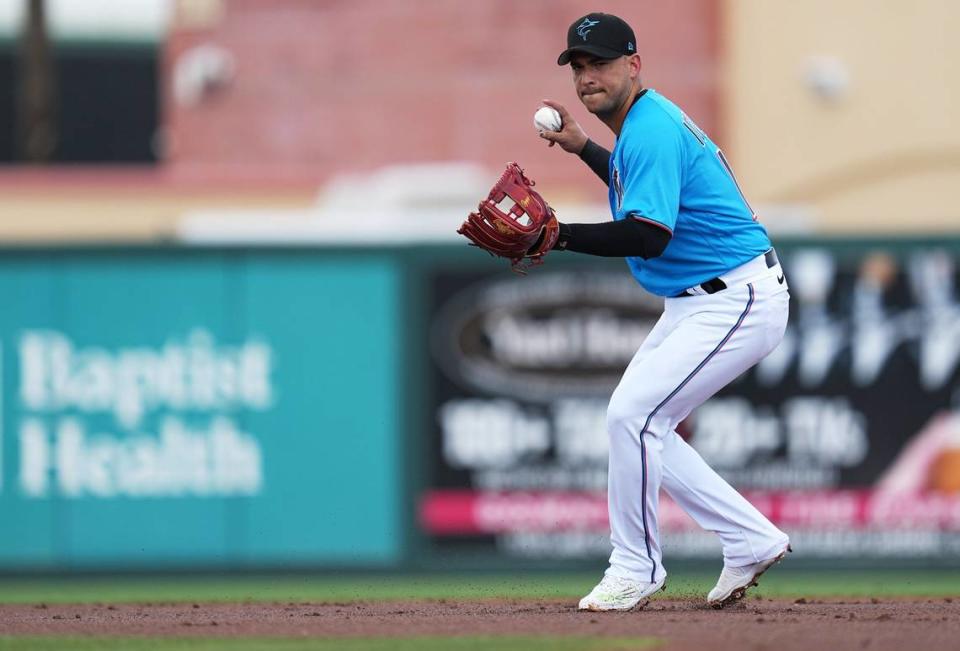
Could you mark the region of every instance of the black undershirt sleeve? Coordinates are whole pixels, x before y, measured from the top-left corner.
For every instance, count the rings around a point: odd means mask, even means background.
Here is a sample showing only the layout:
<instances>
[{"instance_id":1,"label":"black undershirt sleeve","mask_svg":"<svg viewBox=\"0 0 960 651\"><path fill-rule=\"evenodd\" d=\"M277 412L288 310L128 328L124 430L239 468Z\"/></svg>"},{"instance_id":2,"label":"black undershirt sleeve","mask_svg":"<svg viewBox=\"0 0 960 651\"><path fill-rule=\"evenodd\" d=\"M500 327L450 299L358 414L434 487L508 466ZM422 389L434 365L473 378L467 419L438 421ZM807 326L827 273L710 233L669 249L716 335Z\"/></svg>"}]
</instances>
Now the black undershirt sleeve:
<instances>
[{"instance_id":1,"label":"black undershirt sleeve","mask_svg":"<svg viewBox=\"0 0 960 651\"><path fill-rule=\"evenodd\" d=\"M605 184L609 186L609 162L611 153L601 146L591 140L588 139L584 147L579 154L580 159L587 164L590 168Z\"/></svg>"},{"instance_id":2,"label":"black undershirt sleeve","mask_svg":"<svg viewBox=\"0 0 960 651\"><path fill-rule=\"evenodd\" d=\"M658 257L663 253L673 235L664 227L629 216L622 220L593 224L559 224L559 236L554 250L566 250L606 257L640 257L646 259Z\"/></svg>"}]
</instances>

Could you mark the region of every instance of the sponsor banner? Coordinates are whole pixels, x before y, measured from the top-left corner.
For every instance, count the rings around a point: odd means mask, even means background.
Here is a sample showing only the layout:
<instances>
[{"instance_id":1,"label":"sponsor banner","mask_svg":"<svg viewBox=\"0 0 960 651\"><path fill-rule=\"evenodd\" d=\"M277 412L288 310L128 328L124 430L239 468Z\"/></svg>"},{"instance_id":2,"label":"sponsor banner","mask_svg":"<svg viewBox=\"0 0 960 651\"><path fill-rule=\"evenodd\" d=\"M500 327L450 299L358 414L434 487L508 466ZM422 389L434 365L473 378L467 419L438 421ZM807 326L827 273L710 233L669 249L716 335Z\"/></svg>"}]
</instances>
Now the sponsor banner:
<instances>
[{"instance_id":1,"label":"sponsor banner","mask_svg":"<svg viewBox=\"0 0 960 651\"><path fill-rule=\"evenodd\" d=\"M925 553L952 554L960 480L960 305L956 251L944 247L871 247L785 246L778 248L791 289L791 318L784 340L777 350L694 412L678 429L708 463L793 535L810 543L809 554L912 555L910 544ZM431 330L430 423L434 450L428 486L421 499L421 526L434 548L445 551L483 546L496 554L553 557L552 539L572 556L607 556L610 547L597 540L606 532L606 403L623 370L659 316L662 302L640 290L624 267L598 260L596 265L539 267L523 278L437 267L430 278ZM715 545L702 543L687 517L674 518L675 504L664 498L664 532L674 555L696 557L715 554Z\"/></svg>"},{"instance_id":2,"label":"sponsor banner","mask_svg":"<svg viewBox=\"0 0 960 651\"><path fill-rule=\"evenodd\" d=\"M78 346L67 333L54 330L20 330L16 350L19 364L18 418L15 428L20 443L19 486L21 496L32 499L56 496L70 499L96 497L250 496L259 494L263 486L262 445L258 437L242 430L237 417L247 412L268 412L276 406L273 366L274 351L265 340L248 340L237 346L222 346L206 328L195 328L182 341L171 337L159 347L142 346L130 347Z\"/></svg>"},{"instance_id":3,"label":"sponsor banner","mask_svg":"<svg viewBox=\"0 0 960 651\"><path fill-rule=\"evenodd\" d=\"M485 534L576 531L607 532L609 527L606 498L602 493L549 492L535 493L491 493L464 491L434 491L425 495L421 507L422 525L433 534ZM921 529L960 532L960 495L940 493L913 494L863 490L835 491L761 492L744 491L744 496L777 525L788 529L841 528L853 530L886 529ZM664 532L673 532L697 529L697 524L665 494L660 500L659 525Z\"/></svg>"},{"instance_id":4,"label":"sponsor banner","mask_svg":"<svg viewBox=\"0 0 960 651\"><path fill-rule=\"evenodd\" d=\"M542 270L521 279L500 276L486 277L452 272L433 277L435 300L430 339L434 361L442 369L444 376L482 394L507 396L532 403L549 404L560 397L606 396L618 380L624 361L629 359L652 328L662 307L662 300L641 290L627 273Z\"/></svg>"},{"instance_id":5,"label":"sponsor banner","mask_svg":"<svg viewBox=\"0 0 960 651\"><path fill-rule=\"evenodd\" d=\"M398 562L401 552L398 387L394 378L401 343L392 324L397 312L397 272L389 262L362 258L332 262L305 252L222 252L190 250L166 252L59 252L53 265L47 255L8 255L0 265L0 292L5 297L0 329L0 434L0 531L0 568L144 568L172 566L372 565Z\"/></svg>"}]
</instances>

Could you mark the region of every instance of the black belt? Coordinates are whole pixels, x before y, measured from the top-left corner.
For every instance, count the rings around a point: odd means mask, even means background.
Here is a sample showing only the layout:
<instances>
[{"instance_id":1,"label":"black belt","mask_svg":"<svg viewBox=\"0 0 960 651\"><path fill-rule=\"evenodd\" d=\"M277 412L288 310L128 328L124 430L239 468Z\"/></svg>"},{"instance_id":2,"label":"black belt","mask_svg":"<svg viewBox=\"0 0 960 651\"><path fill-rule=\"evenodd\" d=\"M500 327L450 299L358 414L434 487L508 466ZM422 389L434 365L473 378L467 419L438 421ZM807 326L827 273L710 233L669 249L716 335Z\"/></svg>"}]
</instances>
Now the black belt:
<instances>
[{"instance_id":1,"label":"black belt","mask_svg":"<svg viewBox=\"0 0 960 651\"><path fill-rule=\"evenodd\" d=\"M699 287L707 294L714 294L727 288L727 285L718 277L700 284ZM779 261L775 249L771 248L764 255L767 267L771 268L779 264ZM674 297L696 296L700 294L692 293L688 293L689 290L685 290Z\"/></svg>"}]
</instances>

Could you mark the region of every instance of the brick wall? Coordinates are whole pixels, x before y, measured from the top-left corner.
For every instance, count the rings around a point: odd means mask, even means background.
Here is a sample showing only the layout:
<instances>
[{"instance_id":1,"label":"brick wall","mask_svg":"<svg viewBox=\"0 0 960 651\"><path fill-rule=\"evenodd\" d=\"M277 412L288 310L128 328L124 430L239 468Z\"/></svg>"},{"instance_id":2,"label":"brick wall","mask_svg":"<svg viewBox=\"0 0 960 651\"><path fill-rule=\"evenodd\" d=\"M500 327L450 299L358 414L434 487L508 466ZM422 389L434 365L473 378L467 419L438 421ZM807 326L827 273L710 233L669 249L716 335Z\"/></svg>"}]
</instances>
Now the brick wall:
<instances>
[{"instance_id":1,"label":"brick wall","mask_svg":"<svg viewBox=\"0 0 960 651\"><path fill-rule=\"evenodd\" d=\"M573 0L227 0L219 17L202 24L178 18L164 55L168 170L173 175L238 180L299 180L319 183L337 171L362 171L401 161L476 160L496 169L509 160L519 160L546 190L597 199L598 189L588 170L537 138L530 119L542 96L566 103L594 138L611 145L612 135L580 106L572 89L569 69L555 65L569 22L597 7ZM644 81L675 100L708 131L723 140L717 132L717 61L719 18L716 0L609 0L601 8L624 17L635 28L645 69ZM208 42L232 53L236 75L230 84L193 105L178 104L170 90L173 65L190 48Z\"/></svg>"}]
</instances>

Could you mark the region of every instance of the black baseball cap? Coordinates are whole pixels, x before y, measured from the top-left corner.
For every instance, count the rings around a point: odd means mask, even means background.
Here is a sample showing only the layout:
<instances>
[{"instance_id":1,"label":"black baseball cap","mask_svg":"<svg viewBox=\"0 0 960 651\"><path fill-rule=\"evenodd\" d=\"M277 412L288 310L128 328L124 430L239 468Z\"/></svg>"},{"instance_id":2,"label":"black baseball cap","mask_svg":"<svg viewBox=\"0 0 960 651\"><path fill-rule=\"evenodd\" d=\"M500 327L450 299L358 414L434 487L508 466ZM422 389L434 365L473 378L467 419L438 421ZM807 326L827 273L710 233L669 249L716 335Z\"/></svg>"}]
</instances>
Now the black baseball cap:
<instances>
[{"instance_id":1,"label":"black baseball cap","mask_svg":"<svg viewBox=\"0 0 960 651\"><path fill-rule=\"evenodd\" d=\"M611 14L601 13L591 13L574 21L568 29L567 40L567 49L562 52L557 61L558 65L566 65L570 60L574 52L585 52L604 58L612 59L636 53L636 40L632 28L620 18Z\"/></svg>"}]
</instances>

